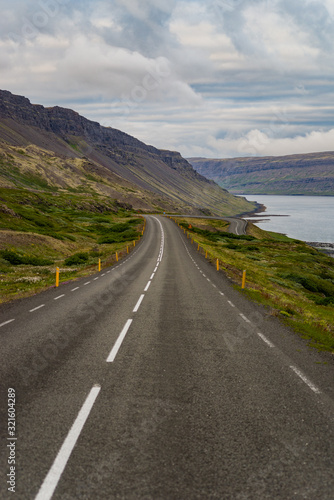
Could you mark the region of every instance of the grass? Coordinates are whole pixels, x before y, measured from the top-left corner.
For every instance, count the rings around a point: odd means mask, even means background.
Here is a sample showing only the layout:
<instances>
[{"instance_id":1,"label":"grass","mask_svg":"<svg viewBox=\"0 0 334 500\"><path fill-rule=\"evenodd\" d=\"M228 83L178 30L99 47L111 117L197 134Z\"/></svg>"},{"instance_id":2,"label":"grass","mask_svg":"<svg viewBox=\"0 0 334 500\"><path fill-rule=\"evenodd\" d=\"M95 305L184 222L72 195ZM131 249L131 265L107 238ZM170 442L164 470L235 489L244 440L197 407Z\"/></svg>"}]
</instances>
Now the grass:
<instances>
[{"instance_id":1,"label":"grass","mask_svg":"<svg viewBox=\"0 0 334 500\"><path fill-rule=\"evenodd\" d=\"M243 293L251 299L268 306L271 314L276 315L319 349L334 352L334 259L310 247L301 241L291 239L281 234L264 231L249 223L247 236L237 236L227 233L228 224L223 221L196 220L189 218L177 221L188 231L195 242L200 244L202 254L207 251L212 261L219 259L221 268L233 281L236 287L241 290L243 269L247 271L247 285Z\"/></svg>"},{"instance_id":2,"label":"grass","mask_svg":"<svg viewBox=\"0 0 334 500\"><path fill-rule=\"evenodd\" d=\"M104 267L115 263L115 253L125 254L128 247L133 249L133 240L139 240L143 226L143 218L136 216L131 210L127 210L112 199L94 194L40 191L35 192L22 188L0 188L0 303L31 295L54 285L56 267L60 267L60 278L62 282L91 274L96 271L100 258Z\"/></svg>"}]
</instances>

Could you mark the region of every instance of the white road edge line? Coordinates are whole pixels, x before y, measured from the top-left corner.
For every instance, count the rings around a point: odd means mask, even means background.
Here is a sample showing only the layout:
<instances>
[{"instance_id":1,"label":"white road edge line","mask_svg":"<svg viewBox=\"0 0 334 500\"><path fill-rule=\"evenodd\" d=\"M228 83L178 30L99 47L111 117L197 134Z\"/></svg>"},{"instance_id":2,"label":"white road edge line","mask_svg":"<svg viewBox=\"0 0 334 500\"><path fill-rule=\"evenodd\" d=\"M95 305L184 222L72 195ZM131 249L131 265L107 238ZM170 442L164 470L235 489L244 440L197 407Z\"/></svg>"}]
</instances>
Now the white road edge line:
<instances>
[{"instance_id":1,"label":"white road edge line","mask_svg":"<svg viewBox=\"0 0 334 500\"><path fill-rule=\"evenodd\" d=\"M85 286L91 283L90 280L89 282L87 282L83 285Z\"/></svg>"},{"instance_id":2,"label":"white road edge line","mask_svg":"<svg viewBox=\"0 0 334 500\"><path fill-rule=\"evenodd\" d=\"M243 314L241 313L239 314L242 319L246 322L250 324L251 324L251 321Z\"/></svg>"},{"instance_id":3,"label":"white road edge line","mask_svg":"<svg viewBox=\"0 0 334 500\"><path fill-rule=\"evenodd\" d=\"M154 277L155 275L155 273L152 273L151 277L150 278L151 281Z\"/></svg>"},{"instance_id":4,"label":"white road edge line","mask_svg":"<svg viewBox=\"0 0 334 500\"><path fill-rule=\"evenodd\" d=\"M265 337L262 333L258 332L258 335L269 347L274 348L275 348L275 345Z\"/></svg>"},{"instance_id":5,"label":"white road edge line","mask_svg":"<svg viewBox=\"0 0 334 500\"><path fill-rule=\"evenodd\" d=\"M134 309L133 308L133 312L137 312L138 311L142 301L143 301L143 300L145 296L146 295L142 294L139 299Z\"/></svg>"},{"instance_id":6,"label":"white road edge line","mask_svg":"<svg viewBox=\"0 0 334 500\"><path fill-rule=\"evenodd\" d=\"M115 344L108 357L106 361L109 363L109 362L113 362L124 339L130 327L133 320L129 319L126 323Z\"/></svg>"},{"instance_id":7,"label":"white road edge line","mask_svg":"<svg viewBox=\"0 0 334 500\"><path fill-rule=\"evenodd\" d=\"M54 299L54 300L58 300L66 295L64 294L63 294L55 298Z\"/></svg>"},{"instance_id":8,"label":"white road edge line","mask_svg":"<svg viewBox=\"0 0 334 500\"><path fill-rule=\"evenodd\" d=\"M101 389L100 385L95 385L91 390L84 403L66 438L62 446L37 495L34 500L47 500L51 499L72 452L94 404L97 397Z\"/></svg>"},{"instance_id":9,"label":"white road edge line","mask_svg":"<svg viewBox=\"0 0 334 500\"><path fill-rule=\"evenodd\" d=\"M77 290L81 287L77 287L71 290L72 292Z\"/></svg>"},{"instance_id":10,"label":"white road edge line","mask_svg":"<svg viewBox=\"0 0 334 500\"><path fill-rule=\"evenodd\" d=\"M0 327L2 327L16 320L14 319L10 319L12 320L9 320L1 324L0 323Z\"/></svg>"},{"instance_id":11,"label":"white road edge line","mask_svg":"<svg viewBox=\"0 0 334 500\"><path fill-rule=\"evenodd\" d=\"M235 308L235 306L232 302L228 300L228 304L229 303L231 307Z\"/></svg>"},{"instance_id":12,"label":"white road edge line","mask_svg":"<svg viewBox=\"0 0 334 500\"><path fill-rule=\"evenodd\" d=\"M298 368L292 365L290 367L301 379L312 391L318 394L320 394L321 393L320 389L311 382Z\"/></svg>"},{"instance_id":13,"label":"white road edge line","mask_svg":"<svg viewBox=\"0 0 334 500\"><path fill-rule=\"evenodd\" d=\"M151 284L151 281L149 281L146 286L144 290L145 292L148 291L149 288Z\"/></svg>"},{"instance_id":14,"label":"white road edge line","mask_svg":"<svg viewBox=\"0 0 334 500\"><path fill-rule=\"evenodd\" d=\"M41 305L29 311L30 312L34 312L44 307L46 305L44 304Z\"/></svg>"}]
</instances>

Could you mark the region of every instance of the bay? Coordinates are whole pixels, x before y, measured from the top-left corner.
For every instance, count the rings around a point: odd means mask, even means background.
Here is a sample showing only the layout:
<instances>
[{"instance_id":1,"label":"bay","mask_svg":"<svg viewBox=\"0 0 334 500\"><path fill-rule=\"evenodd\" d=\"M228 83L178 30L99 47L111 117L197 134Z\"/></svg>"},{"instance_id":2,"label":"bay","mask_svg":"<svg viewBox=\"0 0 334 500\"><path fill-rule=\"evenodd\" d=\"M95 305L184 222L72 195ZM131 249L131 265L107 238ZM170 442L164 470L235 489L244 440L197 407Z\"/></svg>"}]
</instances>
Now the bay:
<instances>
[{"instance_id":1,"label":"bay","mask_svg":"<svg viewBox=\"0 0 334 500\"><path fill-rule=\"evenodd\" d=\"M261 222L255 224L262 229L282 233L290 237L310 242L334 243L334 197L330 196L298 196L264 195L243 195L250 201L256 201L266 206L267 210L259 215L259 219L267 218L267 214L275 216Z\"/></svg>"}]
</instances>

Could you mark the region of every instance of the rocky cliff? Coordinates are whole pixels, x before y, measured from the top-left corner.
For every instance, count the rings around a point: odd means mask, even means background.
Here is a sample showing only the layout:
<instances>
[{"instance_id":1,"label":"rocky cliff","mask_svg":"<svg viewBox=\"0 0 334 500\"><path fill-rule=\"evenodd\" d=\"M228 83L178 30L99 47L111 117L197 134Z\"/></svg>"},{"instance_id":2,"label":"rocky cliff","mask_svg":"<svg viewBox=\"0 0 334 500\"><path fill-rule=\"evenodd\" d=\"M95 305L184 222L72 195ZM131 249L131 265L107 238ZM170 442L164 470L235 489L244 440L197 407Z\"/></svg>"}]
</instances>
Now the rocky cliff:
<instances>
[{"instance_id":1,"label":"rocky cliff","mask_svg":"<svg viewBox=\"0 0 334 500\"><path fill-rule=\"evenodd\" d=\"M216 159L194 158L188 159L193 167L201 174L213 180L226 189L235 194L271 194L294 195L334 195L334 152L294 155L277 157L261 157L226 159Z\"/></svg>"},{"instance_id":2,"label":"rocky cliff","mask_svg":"<svg viewBox=\"0 0 334 500\"><path fill-rule=\"evenodd\" d=\"M112 190L103 189L112 196L118 198L118 193L122 191L121 201L124 201L124 191L141 193L140 199L146 198L146 206L151 205L157 208L194 213L209 212L219 215L229 215L250 212L255 208L253 204L233 196L195 171L191 165L177 152L163 151L148 145L125 133L115 129L102 126L98 123L87 119L72 110L59 107L46 108L40 105L32 104L27 98L14 95L7 91L0 91L0 137L3 147L22 148L30 148L29 154L26 150L26 158L30 156L31 160L23 162L16 161L15 167L30 169L36 164L33 174L43 175L43 182L48 182L57 187L65 188L71 177L71 189L75 180L75 175L86 176L93 172L98 173L100 179L99 190L102 190L103 179L112 185ZM50 160L38 163L38 157L42 158L45 154L58 159L56 167L50 167ZM136 196L128 194L132 204L136 206ZM86 184L80 181L76 189ZM66 168L61 166L60 160L66 163ZM36 148L41 148L44 152L39 152ZM64 168L66 172L61 179Z\"/></svg>"}]
</instances>

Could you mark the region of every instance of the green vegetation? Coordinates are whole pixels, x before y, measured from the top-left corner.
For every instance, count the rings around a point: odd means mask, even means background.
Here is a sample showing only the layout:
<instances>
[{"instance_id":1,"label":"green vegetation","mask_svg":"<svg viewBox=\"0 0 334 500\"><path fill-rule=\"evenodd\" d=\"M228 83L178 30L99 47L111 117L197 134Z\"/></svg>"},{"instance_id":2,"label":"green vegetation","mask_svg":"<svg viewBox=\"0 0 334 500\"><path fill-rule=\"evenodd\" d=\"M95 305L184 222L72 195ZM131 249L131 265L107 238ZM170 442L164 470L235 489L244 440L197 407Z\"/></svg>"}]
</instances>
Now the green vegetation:
<instances>
[{"instance_id":1,"label":"green vegetation","mask_svg":"<svg viewBox=\"0 0 334 500\"><path fill-rule=\"evenodd\" d=\"M280 317L319 349L334 351L334 262L332 258L310 247L303 242L275 233L264 231L249 223L247 236L237 236L227 233L228 224L220 221L196 220L184 218L180 223L212 258L220 260L222 268L238 287L240 287L243 270L247 270L247 286L244 293L251 298L269 307L270 313Z\"/></svg>"},{"instance_id":2,"label":"green vegetation","mask_svg":"<svg viewBox=\"0 0 334 500\"><path fill-rule=\"evenodd\" d=\"M36 256L23 254L18 253L12 250L2 250L0 254L7 262L14 266L21 265L44 266L48 266L53 264L53 260L40 258Z\"/></svg>"},{"instance_id":3,"label":"green vegetation","mask_svg":"<svg viewBox=\"0 0 334 500\"><path fill-rule=\"evenodd\" d=\"M115 253L123 250L140 236L143 225L143 218L134 217L134 213L116 201L96 194L42 191L34 192L24 189L10 189L0 188L0 302L5 302L14 298L26 296L54 285L56 267L60 267L61 281L71 280L95 272L100 258L103 265L112 265L115 259Z\"/></svg>"},{"instance_id":4,"label":"green vegetation","mask_svg":"<svg viewBox=\"0 0 334 500\"><path fill-rule=\"evenodd\" d=\"M79 265L87 263L89 259L89 254L84 252L79 252L67 258L64 263L67 266Z\"/></svg>"}]
</instances>

